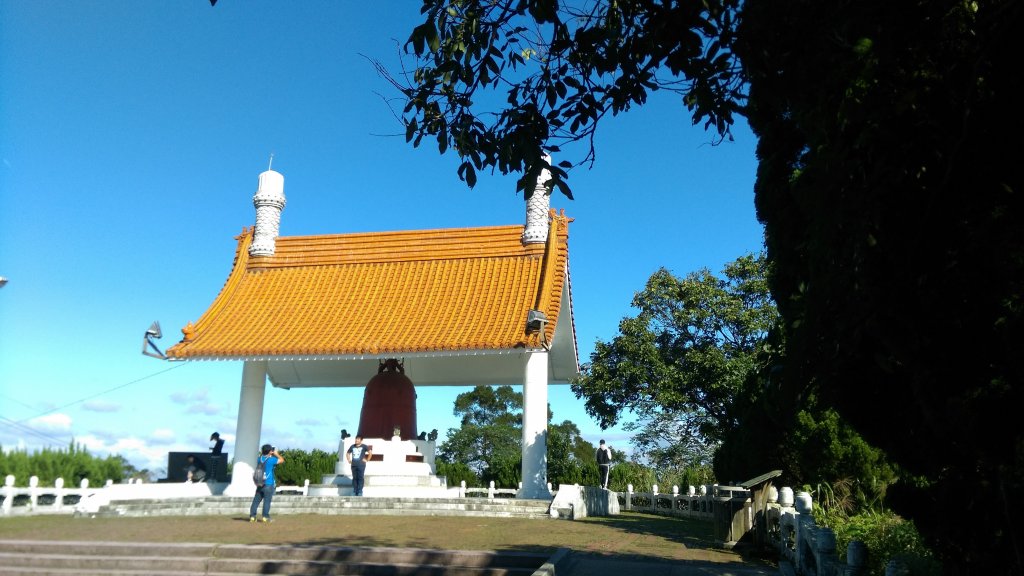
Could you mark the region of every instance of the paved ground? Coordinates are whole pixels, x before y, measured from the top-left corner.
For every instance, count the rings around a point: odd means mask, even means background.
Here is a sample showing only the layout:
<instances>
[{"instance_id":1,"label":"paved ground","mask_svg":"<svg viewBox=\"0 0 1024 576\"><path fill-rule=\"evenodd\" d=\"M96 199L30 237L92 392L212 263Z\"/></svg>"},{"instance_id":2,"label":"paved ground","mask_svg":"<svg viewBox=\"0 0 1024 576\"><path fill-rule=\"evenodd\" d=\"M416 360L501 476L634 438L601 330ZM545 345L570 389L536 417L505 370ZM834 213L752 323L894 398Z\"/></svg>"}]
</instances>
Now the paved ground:
<instances>
[{"instance_id":1,"label":"paved ground","mask_svg":"<svg viewBox=\"0 0 1024 576\"><path fill-rule=\"evenodd\" d=\"M653 560L625 559L612 556L601 556L590 554L572 554L567 564L567 572L559 571L556 576L602 576L625 575L658 576L778 576L779 572L778 568L765 565L713 562L690 560Z\"/></svg>"}]
</instances>

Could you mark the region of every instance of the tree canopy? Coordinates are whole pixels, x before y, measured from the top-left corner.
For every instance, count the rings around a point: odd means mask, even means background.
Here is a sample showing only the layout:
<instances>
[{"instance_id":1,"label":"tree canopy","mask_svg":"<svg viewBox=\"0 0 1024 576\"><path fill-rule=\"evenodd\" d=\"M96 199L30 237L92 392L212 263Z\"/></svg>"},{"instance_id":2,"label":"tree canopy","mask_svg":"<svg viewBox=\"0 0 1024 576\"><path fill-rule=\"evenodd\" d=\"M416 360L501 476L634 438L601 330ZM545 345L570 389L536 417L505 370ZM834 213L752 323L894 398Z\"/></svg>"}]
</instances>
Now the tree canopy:
<instances>
[{"instance_id":1,"label":"tree canopy","mask_svg":"<svg viewBox=\"0 0 1024 576\"><path fill-rule=\"evenodd\" d=\"M1020 148L1009 141L1024 129L1016 42L1022 27L1024 4L1010 0L937 0L929 2L770 0L681 3L646 0L565 4L552 0L424 0L424 22L409 37L418 64L405 91L407 136L414 144L435 137L441 152L453 147L463 160L459 173L471 186L480 168L523 172L520 186L527 192L543 165L542 153L558 151L560 141L587 140L602 117L643 103L648 92L662 87L679 89L695 120L725 137L735 114L743 113L759 139L756 202L773 270L769 283L784 322L786 358L777 375L781 386L815 395L918 479L893 505L916 522L936 546L949 573L1024 573L1024 533L1015 523L1024 511L1024 432L1011 425L1024 401L1024 371L1018 358L1024 346L1024 248ZM563 164L553 170L554 184L567 194ZM504 90L504 103L481 94L484 88ZM959 514L947 506L960 501Z\"/></svg>"},{"instance_id":2,"label":"tree canopy","mask_svg":"<svg viewBox=\"0 0 1024 576\"><path fill-rule=\"evenodd\" d=\"M471 391L460 394L455 401L454 414L461 417L461 428L449 430L448 439L439 446L439 456L446 471L456 470L455 475L462 479L465 475L464 465L482 485L493 480L498 487L516 487L520 479L522 436L522 393L507 385L495 387L478 386ZM554 485L565 483L597 484L597 472L595 460L596 448L582 437L576 424L568 420L555 424L551 423L552 414L549 409L547 444L548 480Z\"/></svg>"},{"instance_id":3,"label":"tree canopy","mask_svg":"<svg viewBox=\"0 0 1024 576\"><path fill-rule=\"evenodd\" d=\"M401 78L387 74L405 95L406 139L418 146L424 138L435 141L441 154L451 148L463 159L457 173L472 187L479 169L496 169L503 173L524 172L518 186L528 196L541 170L548 166L543 152L559 152L564 144L592 139L600 119L645 103L650 92L660 90L677 92L697 123L702 123L726 138L743 99L743 81L731 49L739 0L706 0L702 2L607 2L561 3L556 0L455 1L424 0L421 10L426 20L412 31L406 48L415 58L414 70ZM573 163L566 160L551 168L553 185L572 198L564 179ZM590 152L576 163L593 161L593 146Z\"/></svg>"},{"instance_id":4,"label":"tree canopy","mask_svg":"<svg viewBox=\"0 0 1024 576\"><path fill-rule=\"evenodd\" d=\"M609 343L599 341L580 377L572 386L577 396L586 399L586 410L604 427L614 425L626 410L643 415L657 429L671 423L681 436L675 441L690 442L698 464L708 463L708 445L716 443L735 424L729 407L746 378L758 369L758 363L769 329L777 322L777 312L768 292L766 259L763 254L743 256L725 266L722 279L704 269L679 279L666 269L657 270L631 302L639 313L620 322L618 335ZM646 434L653 442L650 448L658 446L656 429L650 429Z\"/></svg>"}]
</instances>

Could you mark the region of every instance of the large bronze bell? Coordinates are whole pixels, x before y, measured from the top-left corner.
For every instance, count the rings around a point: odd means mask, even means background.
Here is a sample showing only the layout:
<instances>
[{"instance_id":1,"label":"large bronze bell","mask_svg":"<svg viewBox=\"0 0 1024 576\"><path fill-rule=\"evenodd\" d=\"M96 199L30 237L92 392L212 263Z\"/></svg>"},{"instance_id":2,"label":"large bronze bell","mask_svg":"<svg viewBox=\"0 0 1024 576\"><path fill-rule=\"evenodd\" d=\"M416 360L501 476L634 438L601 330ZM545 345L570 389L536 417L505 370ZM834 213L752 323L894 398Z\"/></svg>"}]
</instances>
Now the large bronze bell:
<instances>
[{"instance_id":1,"label":"large bronze bell","mask_svg":"<svg viewBox=\"0 0 1024 576\"><path fill-rule=\"evenodd\" d=\"M358 430L358 435L364 438L383 438L388 439L397 434L403 441L417 438L416 395L413 383L404 373L404 366L395 359L389 359L379 364L378 374L369 381L365 389Z\"/></svg>"}]
</instances>

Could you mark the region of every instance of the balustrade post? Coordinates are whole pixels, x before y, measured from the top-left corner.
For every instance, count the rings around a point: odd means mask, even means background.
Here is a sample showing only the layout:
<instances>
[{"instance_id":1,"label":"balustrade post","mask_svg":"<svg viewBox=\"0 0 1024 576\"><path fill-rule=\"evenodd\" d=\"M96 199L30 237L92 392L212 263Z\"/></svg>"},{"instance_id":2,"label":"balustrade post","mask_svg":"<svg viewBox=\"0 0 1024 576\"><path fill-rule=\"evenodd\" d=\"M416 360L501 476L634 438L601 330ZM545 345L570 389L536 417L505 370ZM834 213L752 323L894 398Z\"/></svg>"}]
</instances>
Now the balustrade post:
<instances>
[{"instance_id":1,"label":"balustrade post","mask_svg":"<svg viewBox=\"0 0 1024 576\"><path fill-rule=\"evenodd\" d=\"M64 480L61 476L55 480L55 489L56 497L54 505L56 511L60 511L63 509L64 491Z\"/></svg>"},{"instance_id":2,"label":"balustrade post","mask_svg":"<svg viewBox=\"0 0 1024 576\"><path fill-rule=\"evenodd\" d=\"M31 476L29 483L29 509L33 511L37 508L38 495L38 489L39 481L38 476Z\"/></svg>"},{"instance_id":3,"label":"balustrade post","mask_svg":"<svg viewBox=\"0 0 1024 576\"><path fill-rule=\"evenodd\" d=\"M467 487L465 480L461 480L463 481L460 481L459 496L461 498L465 498L466 496L466 485Z\"/></svg>"},{"instance_id":4,"label":"balustrade post","mask_svg":"<svg viewBox=\"0 0 1024 576\"><path fill-rule=\"evenodd\" d=\"M627 484L627 490L625 500L625 510L632 510L633 488L633 484Z\"/></svg>"},{"instance_id":5,"label":"balustrade post","mask_svg":"<svg viewBox=\"0 0 1024 576\"><path fill-rule=\"evenodd\" d=\"M80 488L84 490L88 488L89 486L89 482L88 478L83 478L80 483Z\"/></svg>"},{"instance_id":6,"label":"balustrade post","mask_svg":"<svg viewBox=\"0 0 1024 576\"><path fill-rule=\"evenodd\" d=\"M779 505L783 508L792 508L794 501L794 493L791 487L784 487L779 490L778 497L778 501Z\"/></svg>"},{"instance_id":7,"label":"balustrade post","mask_svg":"<svg viewBox=\"0 0 1024 576\"><path fill-rule=\"evenodd\" d=\"M906 576L908 573L908 568L896 559L891 559L887 564L885 570L885 576Z\"/></svg>"},{"instance_id":8,"label":"balustrade post","mask_svg":"<svg viewBox=\"0 0 1024 576\"><path fill-rule=\"evenodd\" d=\"M847 550L847 562L846 560L847 569L846 576L862 576L867 574L867 549L865 543L855 540L851 540L848 545Z\"/></svg>"},{"instance_id":9,"label":"balustrade post","mask_svg":"<svg viewBox=\"0 0 1024 576\"><path fill-rule=\"evenodd\" d=\"M5 477L4 494L4 498L2 508L4 514L7 515L11 514L12 510L14 495L15 475L8 475Z\"/></svg>"},{"instance_id":10,"label":"balustrade post","mask_svg":"<svg viewBox=\"0 0 1024 576\"><path fill-rule=\"evenodd\" d=\"M492 500L495 496L495 483L493 480L489 482L488 493L488 498Z\"/></svg>"},{"instance_id":11,"label":"balustrade post","mask_svg":"<svg viewBox=\"0 0 1024 576\"><path fill-rule=\"evenodd\" d=\"M818 568L818 574L823 575L834 574L835 566L837 562L836 547L836 540L835 535L832 529L824 527L820 527L816 529L815 546L816 563Z\"/></svg>"}]
</instances>

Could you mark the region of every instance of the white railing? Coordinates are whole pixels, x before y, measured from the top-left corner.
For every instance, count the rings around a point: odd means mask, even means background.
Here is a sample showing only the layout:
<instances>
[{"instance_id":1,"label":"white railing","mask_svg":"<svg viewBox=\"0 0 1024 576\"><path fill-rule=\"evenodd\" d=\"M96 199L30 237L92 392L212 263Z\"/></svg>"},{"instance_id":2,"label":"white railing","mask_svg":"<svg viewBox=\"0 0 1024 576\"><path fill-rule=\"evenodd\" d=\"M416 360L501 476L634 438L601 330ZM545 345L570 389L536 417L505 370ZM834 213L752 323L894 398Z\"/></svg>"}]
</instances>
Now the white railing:
<instances>
[{"instance_id":1,"label":"white railing","mask_svg":"<svg viewBox=\"0 0 1024 576\"><path fill-rule=\"evenodd\" d=\"M711 520L713 516L713 499L719 487L715 485L695 487L689 486L685 494L680 494L678 486L673 486L671 494L661 493L657 485L653 485L650 492L635 492L633 485L629 484L626 492L617 493L622 510L659 514L664 515L701 518Z\"/></svg>"},{"instance_id":2,"label":"white railing","mask_svg":"<svg viewBox=\"0 0 1024 576\"><path fill-rule=\"evenodd\" d=\"M70 514L74 512L76 504L83 498L95 493L103 488L90 488L88 479L83 479L78 488L71 488L65 487L64 478L57 478L53 487L40 486L39 479L36 475L29 478L29 487L15 487L16 478L12 475L7 475L3 487L0 491L0 495L3 499L0 508L2 515L7 516L18 514ZM112 485L112 480L107 480L106 486Z\"/></svg>"},{"instance_id":3,"label":"white railing","mask_svg":"<svg viewBox=\"0 0 1024 576\"><path fill-rule=\"evenodd\" d=\"M281 485L276 487L275 495L279 495L283 494L292 495L308 496L309 492L310 480L307 478L302 486L295 486Z\"/></svg>"},{"instance_id":4,"label":"white railing","mask_svg":"<svg viewBox=\"0 0 1024 576\"><path fill-rule=\"evenodd\" d=\"M492 499L499 497L515 498L518 493L518 489L500 489L495 487L495 482L490 480L488 488L478 487L467 487L466 482L461 480L458 496L461 498L468 497L472 494L486 495L487 499Z\"/></svg>"},{"instance_id":5,"label":"white railing","mask_svg":"<svg viewBox=\"0 0 1024 576\"><path fill-rule=\"evenodd\" d=\"M756 536L778 551L781 573L799 576L858 576L866 573L866 547L862 542L853 541L847 546L846 563L840 562L836 549L836 537L831 529L818 526L812 514L813 504L810 494L805 492L794 493L790 487L769 488L765 511L754 511L750 491L740 487L714 485L702 486L698 489L689 486L686 494L680 494L678 488L674 486L671 494L660 493L657 484L648 492L635 492L630 484L625 492L618 493L621 506L625 510L663 515L701 518L715 522L716 538L728 542L737 541L756 527L764 533ZM899 574L901 567L894 561L887 566L886 576Z\"/></svg>"}]
</instances>

